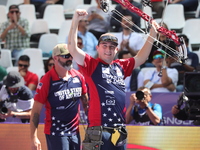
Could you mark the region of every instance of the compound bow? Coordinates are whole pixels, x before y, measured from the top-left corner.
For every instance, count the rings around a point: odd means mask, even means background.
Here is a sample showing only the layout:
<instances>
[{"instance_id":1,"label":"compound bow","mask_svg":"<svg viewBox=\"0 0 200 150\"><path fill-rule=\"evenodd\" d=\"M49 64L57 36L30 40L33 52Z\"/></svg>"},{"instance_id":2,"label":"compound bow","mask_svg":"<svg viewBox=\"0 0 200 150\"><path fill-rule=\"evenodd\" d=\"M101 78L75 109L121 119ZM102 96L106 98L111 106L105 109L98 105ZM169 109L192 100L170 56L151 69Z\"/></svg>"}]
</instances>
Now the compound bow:
<instances>
[{"instance_id":1,"label":"compound bow","mask_svg":"<svg viewBox=\"0 0 200 150\"><path fill-rule=\"evenodd\" d=\"M156 30L160 33L163 34L170 39L175 43L179 50L179 51L174 50L172 51L177 57L178 55L178 62L183 63L184 63L187 58L187 51L184 40L183 38L179 38L176 33L175 31L172 31L165 28L161 26ZM150 24L152 23L153 19L153 18L149 16L141 10L130 3L129 0L112 0L118 3L122 6L131 11L132 12L136 13L138 15ZM109 10L109 0L100 0L101 6L101 8L106 14ZM151 5L150 1L147 0L143 0L143 5L151 7ZM169 48L167 45L163 44L164 45ZM156 38L155 40L159 42ZM168 55L170 56L169 53Z\"/></svg>"}]
</instances>

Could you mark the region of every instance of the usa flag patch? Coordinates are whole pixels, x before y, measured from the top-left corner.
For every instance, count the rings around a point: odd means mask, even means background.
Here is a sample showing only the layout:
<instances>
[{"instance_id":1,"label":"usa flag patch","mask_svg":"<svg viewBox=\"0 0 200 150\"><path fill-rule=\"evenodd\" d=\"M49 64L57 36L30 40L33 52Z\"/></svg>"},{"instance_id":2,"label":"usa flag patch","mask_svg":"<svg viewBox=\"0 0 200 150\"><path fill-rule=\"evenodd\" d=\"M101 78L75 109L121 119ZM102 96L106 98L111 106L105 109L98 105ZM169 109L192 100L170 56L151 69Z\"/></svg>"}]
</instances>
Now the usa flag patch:
<instances>
[{"instance_id":1,"label":"usa flag patch","mask_svg":"<svg viewBox=\"0 0 200 150\"><path fill-rule=\"evenodd\" d=\"M37 87L37 89L41 89L43 84L43 83L40 82Z\"/></svg>"}]
</instances>

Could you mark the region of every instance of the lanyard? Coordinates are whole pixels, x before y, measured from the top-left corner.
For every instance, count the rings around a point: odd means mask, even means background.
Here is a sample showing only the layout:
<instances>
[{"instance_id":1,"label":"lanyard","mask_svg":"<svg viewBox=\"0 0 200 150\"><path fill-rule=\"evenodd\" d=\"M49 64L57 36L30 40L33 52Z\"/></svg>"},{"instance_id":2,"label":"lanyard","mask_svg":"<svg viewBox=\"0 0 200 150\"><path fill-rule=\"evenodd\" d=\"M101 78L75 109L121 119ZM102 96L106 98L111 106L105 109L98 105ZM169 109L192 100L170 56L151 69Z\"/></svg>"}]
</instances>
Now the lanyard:
<instances>
[{"instance_id":1,"label":"lanyard","mask_svg":"<svg viewBox=\"0 0 200 150\"><path fill-rule=\"evenodd\" d=\"M129 37L127 39L129 40L132 34L132 31L129 35ZM124 39L124 34L122 32L122 42Z\"/></svg>"},{"instance_id":2,"label":"lanyard","mask_svg":"<svg viewBox=\"0 0 200 150\"><path fill-rule=\"evenodd\" d=\"M151 77L150 81L154 83L158 83L160 79L160 77L154 82L152 81L154 77L154 76L156 73L156 71L154 71Z\"/></svg>"}]
</instances>

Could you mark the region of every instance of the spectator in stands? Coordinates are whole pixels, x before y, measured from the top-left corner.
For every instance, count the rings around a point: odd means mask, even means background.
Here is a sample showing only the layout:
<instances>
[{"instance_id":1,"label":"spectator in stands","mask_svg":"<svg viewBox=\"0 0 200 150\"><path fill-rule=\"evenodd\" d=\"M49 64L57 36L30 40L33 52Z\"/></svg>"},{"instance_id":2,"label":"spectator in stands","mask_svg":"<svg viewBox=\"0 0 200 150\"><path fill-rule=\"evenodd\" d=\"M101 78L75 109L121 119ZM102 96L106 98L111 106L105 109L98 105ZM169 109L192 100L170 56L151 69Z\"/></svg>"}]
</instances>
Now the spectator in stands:
<instances>
[{"instance_id":1,"label":"spectator in stands","mask_svg":"<svg viewBox=\"0 0 200 150\"><path fill-rule=\"evenodd\" d=\"M3 79L7 74L7 72L5 68L1 66L0 67L0 81L4 80ZM1 58L1 50L0 52L0 60Z\"/></svg>"},{"instance_id":2,"label":"spectator in stands","mask_svg":"<svg viewBox=\"0 0 200 150\"><path fill-rule=\"evenodd\" d=\"M96 0L97 6L92 6L88 9L87 13L88 11L88 19L89 23L87 27L90 32L94 34L97 39L99 39L100 36L105 33L108 32L108 31L110 27L110 17L107 13L103 12L101 8L100 7L100 1L98 0Z\"/></svg>"},{"instance_id":3,"label":"spectator in stands","mask_svg":"<svg viewBox=\"0 0 200 150\"><path fill-rule=\"evenodd\" d=\"M169 3L174 4L182 4L184 8L184 11L196 11L198 6L198 0L173 0Z\"/></svg>"},{"instance_id":4,"label":"spectator in stands","mask_svg":"<svg viewBox=\"0 0 200 150\"><path fill-rule=\"evenodd\" d=\"M142 65L141 68L146 67L154 67L153 63L152 65L153 58L153 54L156 50L157 51L158 48L165 51L169 51L168 48L169 47L175 50L176 50L176 46L174 42L167 37L166 35L159 33L157 33L157 39L162 43L160 43L156 41L153 44L152 49L150 53L149 57L145 64ZM164 23L159 23L159 25L167 29L168 29L168 28L167 24L163 22ZM163 44L167 45L167 46L166 48Z\"/></svg>"},{"instance_id":5,"label":"spectator in stands","mask_svg":"<svg viewBox=\"0 0 200 150\"><path fill-rule=\"evenodd\" d=\"M79 35L77 38L77 46L81 49L82 49L84 45L83 46L83 41L81 37Z\"/></svg>"},{"instance_id":6,"label":"spectator in stands","mask_svg":"<svg viewBox=\"0 0 200 150\"><path fill-rule=\"evenodd\" d=\"M134 69L133 70L131 76L126 77L125 82L125 91L128 92L132 91L136 91L138 87L137 81L137 77L140 70L141 69L136 68ZM131 58L132 56L129 51L120 51L118 54L118 59L124 59Z\"/></svg>"},{"instance_id":7,"label":"spectator in stands","mask_svg":"<svg viewBox=\"0 0 200 150\"><path fill-rule=\"evenodd\" d=\"M82 50L84 51L91 56L95 58L97 54L96 47L96 46L98 43L98 41L94 35L95 34L93 34L87 30L88 23L89 23L87 19L88 18L83 18L85 19L80 20L78 27L78 35L82 40L82 47L83 45ZM67 38L66 42L66 44L68 40Z\"/></svg>"},{"instance_id":8,"label":"spectator in stands","mask_svg":"<svg viewBox=\"0 0 200 150\"><path fill-rule=\"evenodd\" d=\"M122 32L116 33L115 34L115 35L118 39L118 43L119 43L118 47L119 51L124 51L122 50L129 51L132 56L135 56L140 49L141 49L144 44L144 40L140 34L136 32L133 32L132 29L132 24L129 23L133 21L132 18L132 16L128 15L126 15L122 17L122 21L121 24L122 28Z\"/></svg>"},{"instance_id":9,"label":"spectator in stands","mask_svg":"<svg viewBox=\"0 0 200 150\"><path fill-rule=\"evenodd\" d=\"M134 120L135 124L144 125L157 125L161 124L162 116L162 108L160 104L154 104L150 102L152 100L152 96L151 92L148 88L144 87L140 87L137 91L137 92L132 94L130 97L130 103L127 109L126 114L126 123L128 124L132 121Z\"/></svg>"},{"instance_id":10,"label":"spectator in stands","mask_svg":"<svg viewBox=\"0 0 200 150\"><path fill-rule=\"evenodd\" d=\"M50 58L46 61L44 68L45 66L44 70L45 68L45 73L46 73L53 68L54 65L54 61L52 57L48 57Z\"/></svg>"},{"instance_id":11,"label":"spectator in stands","mask_svg":"<svg viewBox=\"0 0 200 150\"><path fill-rule=\"evenodd\" d=\"M158 18L162 18L162 15L164 7L165 7L164 0L151 0L152 7L152 11L156 12L156 17Z\"/></svg>"},{"instance_id":12,"label":"spectator in stands","mask_svg":"<svg viewBox=\"0 0 200 150\"><path fill-rule=\"evenodd\" d=\"M176 91L176 87L178 79L178 73L176 69L172 68L167 68L165 60L162 59L164 59L164 55L162 51L158 50L156 51L155 51L153 55L153 59L152 63L155 65L155 69L153 69L149 70L144 73L144 86L150 89L152 93L153 92L174 92Z\"/></svg>"},{"instance_id":13,"label":"spectator in stands","mask_svg":"<svg viewBox=\"0 0 200 150\"><path fill-rule=\"evenodd\" d=\"M183 92L184 88L183 90L184 74L186 72L191 72L195 71L195 69L198 65L199 64L199 60L198 55L194 53L189 51L188 45L189 39L188 40L187 36L183 35L179 35L179 37L184 37L182 38L186 41L185 42L187 49L188 58L185 63L184 61L183 63L177 62L177 57L174 53L170 52L167 53L171 55L169 56L171 57L167 56L166 61L168 67L171 68L176 68L179 74L178 78L178 82L176 87L176 91L179 92Z\"/></svg>"},{"instance_id":14,"label":"spectator in stands","mask_svg":"<svg viewBox=\"0 0 200 150\"><path fill-rule=\"evenodd\" d=\"M33 4L35 6L36 12L40 13L39 14L38 18L43 18L44 13L46 6L50 5L51 4L63 4L63 1L65 0L24 0L24 4Z\"/></svg>"},{"instance_id":15,"label":"spectator in stands","mask_svg":"<svg viewBox=\"0 0 200 150\"><path fill-rule=\"evenodd\" d=\"M189 39L186 35L182 34L179 34L178 37L181 38L182 37L184 39L187 50L187 54L188 58L185 63L186 64L192 66L195 70L196 68L199 64L199 58L197 54L193 52L191 52L193 51L189 49ZM189 71L194 71L192 70L191 70Z\"/></svg>"},{"instance_id":16,"label":"spectator in stands","mask_svg":"<svg viewBox=\"0 0 200 150\"><path fill-rule=\"evenodd\" d=\"M29 29L29 24L27 19L20 18L20 11L18 5L11 5L9 8L8 16L9 20L3 23L2 24L0 30L0 37L2 41L5 41L5 47L6 49L10 49L12 52L12 57L16 59L17 60L22 54L24 49L29 47L30 36Z\"/></svg>"},{"instance_id":17,"label":"spectator in stands","mask_svg":"<svg viewBox=\"0 0 200 150\"><path fill-rule=\"evenodd\" d=\"M0 116L1 121L11 122L15 122L24 123L29 122L30 114L31 116L31 111L33 104L33 95L30 89L24 85L24 80L22 76L16 71L10 71L3 81L0 85L0 102L5 104L3 106L8 109L7 112L5 110L5 114L1 113Z\"/></svg>"},{"instance_id":18,"label":"spectator in stands","mask_svg":"<svg viewBox=\"0 0 200 150\"><path fill-rule=\"evenodd\" d=\"M31 91L35 91L39 80L38 77L38 75L34 73L29 71L28 69L30 65L30 60L29 56L25 55L24 55L20 56L20 57L18 61L18 70L21 75L24 79L25 80L25 84Z\"/></svg>"},{"instance_id":19,"label":"spectator in stands","mask_svg":"<svg viewBox=\"0 0 200 150\"><path fill-rule=\"evenodd\" d=\"M123 15L127 15L132 16L132 19L135 24L139 27L141 26L140 23L140 18L136 13L132 12L119 4L117 4L117 7L116 5L115 10L119 12ZM120 22L122 21L122 18L116 14L114 13L113 13L111 18L110 21L110 25L111 29L109 29L113 32L118 32L122 31L122 27ZM138 8L142 10L142 5L139 3L132 0L129 0L131 4ZM139 30L133 26L132 25L132 29L136 32L139 32ZM117 21L118 20L120 21Z\"/></svg>"}]
</instances>

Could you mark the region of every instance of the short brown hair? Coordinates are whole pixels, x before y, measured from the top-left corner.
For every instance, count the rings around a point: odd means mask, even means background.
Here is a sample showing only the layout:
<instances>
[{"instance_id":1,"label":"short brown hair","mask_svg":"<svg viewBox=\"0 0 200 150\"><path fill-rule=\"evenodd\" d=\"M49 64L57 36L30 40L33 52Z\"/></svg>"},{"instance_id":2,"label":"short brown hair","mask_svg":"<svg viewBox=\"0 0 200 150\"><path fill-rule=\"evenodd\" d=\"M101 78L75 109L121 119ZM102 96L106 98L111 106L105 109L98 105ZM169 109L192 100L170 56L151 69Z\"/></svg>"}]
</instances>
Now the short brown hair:
<instances>
[{"instance_id":1,"label":"short brown hair","mask_svg":"<svg viewBox=\"0 0 200 150\"><path fill-rule=\"evenodd\" d=\"M10 5L9 8L9 10L14 9L18 9L19 11L19 6L17 5Z\"/></svg>"}]
</instances>

